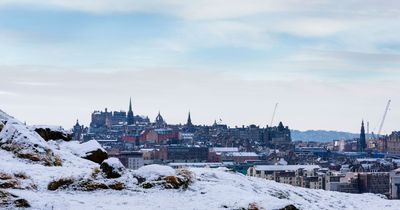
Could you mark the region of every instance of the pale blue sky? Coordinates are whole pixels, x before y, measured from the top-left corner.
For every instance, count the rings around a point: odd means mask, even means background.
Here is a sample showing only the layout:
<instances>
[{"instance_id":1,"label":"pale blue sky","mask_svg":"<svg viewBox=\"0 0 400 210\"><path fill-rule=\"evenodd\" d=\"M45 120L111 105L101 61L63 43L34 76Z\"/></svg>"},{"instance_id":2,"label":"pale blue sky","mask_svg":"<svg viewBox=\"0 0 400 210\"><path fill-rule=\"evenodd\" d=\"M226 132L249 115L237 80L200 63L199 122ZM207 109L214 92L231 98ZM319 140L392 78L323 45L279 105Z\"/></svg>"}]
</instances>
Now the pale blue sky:
<instances>
[{"instance_id":1,"label":"pale blue sky","mask_svg":"<svg viewBox=\"0 0 400 210\"><path fill-rule=\"evenodd\" d=\"M184 122L187 109L193 110L199 124L209 123L222 116L229 125L237 125L253 123L263 125L268 122L275 102L282 103L280 119L286 121L292 127L302 129L324 129L357 131L362 117L377 125L387 99L392 98L394 106L388 118L386 133L397 128L395 124L400 115L395 106L400 74L400 2L392 0L303 1L287 0L204 0L172 1L100 0L0 0L0 70L5 78L0 85L0 98L5 110L9 109L17 115L32 123L44 123L70 125L76 117L88 124L91 109L102 109L107 106L117 109L126 109L126 99L132 96L141 107L137 108L152 118L160 108L172 123ZM48 87L69 97L55 103L53 109L42 105L42 101L35 98L29 91L43 91L42 98L51 97ZM67 107L76 108L64 113L62 120L35 114L37 109L58 111ZM96 90L108 86L109 95L97 95ZM20 97L25 97L33 107L28 108L21 104ZM83 105L71 103L90 97L90 102ZM203 102L213 100L214 108L201 106ZM175 94L176 101L169 101L165 94ZM65 85L57 80L61 76L65 78ZM87 78L78 84L76 77ZM87 87L81 83L89 83L94 86ZM132 77L121 79L121 75ZM125 81L124 86L118 83Z\"/></svg>"}]
</instances>

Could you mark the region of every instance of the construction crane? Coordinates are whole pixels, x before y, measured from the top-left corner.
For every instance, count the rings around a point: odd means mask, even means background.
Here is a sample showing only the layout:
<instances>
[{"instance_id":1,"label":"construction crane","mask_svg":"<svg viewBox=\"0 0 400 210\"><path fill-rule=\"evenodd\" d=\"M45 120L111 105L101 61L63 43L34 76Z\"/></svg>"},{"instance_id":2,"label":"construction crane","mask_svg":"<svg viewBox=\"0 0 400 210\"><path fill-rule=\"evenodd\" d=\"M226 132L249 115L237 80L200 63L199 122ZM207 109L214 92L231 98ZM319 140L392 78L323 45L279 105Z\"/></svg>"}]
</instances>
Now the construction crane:
<instances>
[{"instance_id":1,"label":"construction crane","mask_svg":"<svg viewBox=\"0 0 400 210\"><path fill-rule=\"evenodd\" d=\"M380 124L379 129L377 135L378 137L378 139L381 134L382 130L387 114L388 111L391 103L391 100L389 99L386 106L382 119L381 123Z\"/></svg>"},{"instance_id":2,"label":"construction crane","mask_svg":"<svg viewBox=\"0 0 400 210\"><path fill-rule=\"evenodd\" d=\"M276 103L274 109L271 121L270 126L272 127L273 126L273 122L275 117L278 105L278 103Z\"/></svg>"}]
</instances>

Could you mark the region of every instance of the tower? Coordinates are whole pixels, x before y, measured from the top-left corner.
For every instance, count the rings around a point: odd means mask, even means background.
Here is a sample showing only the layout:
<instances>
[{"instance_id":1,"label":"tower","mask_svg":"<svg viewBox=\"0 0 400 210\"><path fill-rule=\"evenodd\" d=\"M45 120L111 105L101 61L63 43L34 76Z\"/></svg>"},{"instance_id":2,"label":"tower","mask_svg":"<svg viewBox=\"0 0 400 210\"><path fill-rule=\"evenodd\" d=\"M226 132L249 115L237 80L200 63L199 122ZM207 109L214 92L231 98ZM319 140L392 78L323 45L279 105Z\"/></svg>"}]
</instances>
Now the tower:
<instances>
[{"instance_id":1,"label":"tower","mask_svg":"<svg viewBox=\"0 0 400 210\"><path fill-rule=\"evenodd\" d=\"M366 147L367 147L366 142L366 138L364 125L364 121L362 121L361 128L360 136L359 141L359 151L361 152L365 151Z\"/></svg>"},{"instance_id":2,"label":"tower","mask_svg":"<svg viewBox=\"0 0 400 210\"><path fill-rule=\"evenodd\" d=\"M77 118L76 123L73 128L73 140L79 140L77 141L81 140L81 136L83 128L84 127L80 125L78 120Z\"/></svg>"},{"instance_id":3,"label":"tower","mask_svg":"<svg viewBox=\"0 0 400 210\"><path fill-rule=\"evenodd\" d=\"M160 113L159 111L158 114L155 120L155 125L158 127L163 127L167 124L166 123Z\"/></svg>"},{"instance_id":4,"label":"tower","mask_svg":"<svg viewBox=\"0 0 400 210\"><path fill-rule=\"evenodd\" d=\"M132 109L132 105L131 98L130 99L129 106L129 110L127 116L127 124L129 125L133 125L135 123L134 116Z\"/></svg>"},{"instance_id":5,"label":"tower","mask_svg":"<svg viewBox=\"0 0 400 210\"><path fill-rule=\"evenodd\" d=\"M188 117L186 125L188 127L192 127L193 125L191 119L190 111L189 110Z\"/></svg>"}]
</instances>

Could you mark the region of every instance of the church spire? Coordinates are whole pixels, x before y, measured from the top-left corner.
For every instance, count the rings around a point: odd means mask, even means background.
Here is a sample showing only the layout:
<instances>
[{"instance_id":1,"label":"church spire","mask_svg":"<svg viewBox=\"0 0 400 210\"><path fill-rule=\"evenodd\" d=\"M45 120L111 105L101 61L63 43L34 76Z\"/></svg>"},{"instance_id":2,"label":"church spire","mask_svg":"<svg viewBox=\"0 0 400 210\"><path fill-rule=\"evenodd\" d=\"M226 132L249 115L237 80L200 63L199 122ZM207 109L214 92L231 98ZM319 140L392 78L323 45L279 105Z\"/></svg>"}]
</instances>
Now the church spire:
<instances>
[{"instance_id":1,"label":"church spire","mask_svg":"<svg viewBox=\"0 0 400 210\"><path fill-rule=\"evenodd\" d=\"M129 111L132 111L132 107L131 96L130 98L129 107Z\"/></svg>"},{"instance_id":2,"label":"church spire","mask_svg":"<svg viewBox=\"0 0 400 210\"><path fill-rule=\"evenodd\" d=\"M367 147L366 142L366 138L364 125L364 121L362 119L361 129L359 143L359 151L363 152Z\"/></svg>"},{"instance_id":3,"label":"church spire","mask_svg":"<svg viewBox=\"0 0 400 210\"><path fill-rule=\"evenodd\" d=\"M134 115L132 109L132 101L130 97L129 106L129 110L127 116L127 124L129 125L133 125L134 123Z\"/></svg>"},{"instance_id":4,"label":"church spire","mask_svg":"<svg viewBox=\"0 0 400 210\"><path fill-rule=\"evenodd\" d=\"M188 114L188 118L187 121L186 126L190 127L193 126L191 119L191 115L189 110Z\"/></svg>"}]
</instances>

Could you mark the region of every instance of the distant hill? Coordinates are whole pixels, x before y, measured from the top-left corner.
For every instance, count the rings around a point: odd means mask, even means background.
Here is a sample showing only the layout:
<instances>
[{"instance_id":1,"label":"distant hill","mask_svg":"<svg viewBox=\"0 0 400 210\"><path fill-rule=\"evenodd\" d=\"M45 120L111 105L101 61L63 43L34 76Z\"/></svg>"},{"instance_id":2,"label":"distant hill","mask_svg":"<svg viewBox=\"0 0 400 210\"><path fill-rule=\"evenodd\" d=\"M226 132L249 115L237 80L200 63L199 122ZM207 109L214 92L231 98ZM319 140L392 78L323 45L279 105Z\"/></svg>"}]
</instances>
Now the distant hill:
<instances>
[{"instance_id":1,"label":"distant hill","mask_svg":"<svg viewBox=\"0 0 400 210\"><path fill-rule=\"evenodd\" d=\"M343 139L347 140L348 139L358 138L359 134L352 133L346 132L335 131L315 130L301 131L295 130L291 130L292 140L295 141L309 141L326 142L334 140Z\"/></svg>"}]
</instances>

